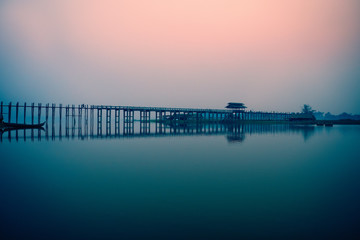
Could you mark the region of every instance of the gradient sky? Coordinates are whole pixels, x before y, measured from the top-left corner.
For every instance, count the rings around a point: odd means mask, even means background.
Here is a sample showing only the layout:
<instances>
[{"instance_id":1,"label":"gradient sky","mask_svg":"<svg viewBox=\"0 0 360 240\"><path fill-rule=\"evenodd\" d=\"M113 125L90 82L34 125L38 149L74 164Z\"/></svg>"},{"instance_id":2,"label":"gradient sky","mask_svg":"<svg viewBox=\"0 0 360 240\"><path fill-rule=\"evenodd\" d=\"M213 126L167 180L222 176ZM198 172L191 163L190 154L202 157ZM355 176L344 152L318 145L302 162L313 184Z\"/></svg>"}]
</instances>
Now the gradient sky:
<instances>
[{"instance_id":1,"label":"gradient sky","mask_svg":"<svg viewBox=\"0 0 360 240\"><path fill-rule=\"evenodd\" d=\"M252 110L298 111L303 103L311 104L314 109L337 114L343 112L360 113L360 0L154 0L1 0L0 5L0 100L7 101L54 103L95 104L222 108L230 101L242 101Z\"/></svg>"}]
</instances>

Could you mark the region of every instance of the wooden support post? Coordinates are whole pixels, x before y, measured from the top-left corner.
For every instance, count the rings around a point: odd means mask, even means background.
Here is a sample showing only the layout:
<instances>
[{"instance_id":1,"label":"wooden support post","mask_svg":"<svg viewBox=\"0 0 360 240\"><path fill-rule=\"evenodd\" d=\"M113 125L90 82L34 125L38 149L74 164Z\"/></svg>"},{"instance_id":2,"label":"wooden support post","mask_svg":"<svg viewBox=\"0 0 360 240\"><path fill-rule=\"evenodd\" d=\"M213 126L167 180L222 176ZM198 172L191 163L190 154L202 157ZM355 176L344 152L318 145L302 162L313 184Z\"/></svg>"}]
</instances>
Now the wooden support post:
<instances>
[{"instance_id":1,"label":"wooden support post","mask_svg":"<svg viewBox=\"0 0 360 240\"><path fill-rule=\"evenodd\" d=\"M19 107L19 103L17 101L16 106L16 123L18 123Z\"/></svg>"},{"instance_id":2,"label":"wooden support post","mask_svg":"<svg viewBox=\"0 0 360 240\"><path fill-rule=\"evenodd\" d=\"M10 102L8 106L8 121L10 124L11 120L11 115L12 103Z\"/></svg>"},{"instance_id":3,"label":"wooden support post","mask_svg":"<svg viewBox=\"0 0 360 240\"><path fill-rule=\"evenodd\" d=\"M119 111L121 111L117 108L115 108L115 135L119 135Z\"/></svg>"},{"instance_id":4,"label":"wooden support post","mask_svg":"<svg viewBox=\"0 0 360 240\"><path fill-rule=\"evenodd\" d=\"M59 119L59 124L61 127L62 117L62 104L59 104L59 115L60 121Z\"/></svg>"},{"instance_id":5,"label":"wooden support post","mask_svg":"<svg viewBox=\"0 0 360 240\"><path fill-rule=\"evenodd\" d=\"M41 110L42 106L41 103L38 103L38 122L40 125L41 115Z\"/></svg>"},{"instance_id":6,"label":"wooden support post","mask_svg":"<svg viewBox=\"0 0 360 240\"><path fill-rule=\"evenodd\" d=\"M68 105L66 106L65 107L65 134L67 138L69 135L69 105Z\"/></svg>"},{"instance_id":7,"label":"wooden support post","mask_svg":"<svg viewBox=\"0 0 360 240\"><path fill-rule=\"evenodd\" d=\"M87 138L88 135L88 105L84 105L84 133Z\"/></svg>"},{"instance_id":8,"label":"wooden support post","mask_svg":"<svg viewBox=\"0 0 360 240\"><path fill-rule=\"evenodd\" d=\"M26 101L24 104L24 124L26 124Z\"/></svg>"},{"instance_id":9,"label":"wooden support post","mask_svg":"<svg viewBox=\"0 0 360 240\"><path fill-rule=\"evenodd\" d=\"M78 107L78 126L80 130L82 127L82 107L80 104Z\"/></svg>"},{"instance_id":10,"label":"wooden support post","mask_svg":"<svg viewBox=\"0 0 360 240\"><path fill-rule=\"evenodd\" d=\"M55 140L55 112L56 104L52 103L52 140Z\"/></svg>"},{"instance_id":11,"label":"wooden support post","mask_svg":"<svg viewBox=\"0 0 360 240\"><path fill-rule=\"evenodd\" d=\"M82 111L83 105L78 105L78 138L81 138L82 136Z\"/></svg>"},{"instance_id":12,"label":"wooden support post","mask_svg":"<svg viewBox=\"0 0 360 240\"><path fill-rule=\"evenodd\" d=\"M65 108L65 111L66 125L67 130L69 127L69 106L68 104Z\"/></svg>"},{"instance_id":13,"label":"wooden support post","mask_svg":"<svg viewBox=\"0 0 360 240\"><path fill-rule=\"evenodd\" d=\"M45 116L46 122L48 122L49 108L49 103L47 103L45 108L46 112L46 118Z\"/></svg>"},{"instance_id":14,"label":"wooden support post","mask_svg":"<svg viewBox=\"0 0 360 240\"><path fill-rule=\"evenodd\" d=\"M98 108L97 111L97 133L98 135L102 135L102 108Z\"/></svg>"},{"instance_id":15,"label":"wooden support post","mask_svg":"<svg viewBox=\"0 0 360 240\"><path fill-rule=\"evenodd\" d=\"M90 135L93 136L94 124L94 107L92 104L90 107Z\"/></svg>"},{"instance_id":16,"label":"wooden support post","mask_svg":"<svg viewBox=\"0 0 360 240\"><path fill-rule=\"evenodd\" d=\"M99 118L100 114L100 110L101 109L97 108L97 135L99 135L99 130L100 128L99 124L100 126Z\"/></svg>"},{"instance_id":17,"label":"wooden support post","mask_svg":"<svg viewBox=\"0 0 360 240\"><path fill-rule=\"evenodd\" d=\"M106 108L106 134L107 136L111 134L111 110L110 108Z\"/></svg>"},{"instance_id":18,"label":"wooden support post","mask_svg":"<svg viewBox=\"0 0 360 240\"><path fill-rule=\"evenodd\" d=\"M59 138L61 141L62 135L62 104L59 104Z\"/></svg>"},{"instance_id":19,"label":"wooden support post","mask_svg":"<svg viewBox=\"0 0 360 240\"><path fill-rule=\"evenodd\" d=\"M52 106L52 127L54 127L55 123L55 109L56 111L55 107L56 109L56 104L53 103Z\"/></svg>"},{"instance_id":20,"label":"wooden support post","mask_svg":"<svg viewBox=\"0 0 360 240\"><path fill-rule=\"evenodd\" d=\"M34 103L32 103L31 106L31 123L34 124Z\"/></svg>"},{"instance_id":21,"label":"wooden support post","mask_svg":"<svg viewBox=\"0 0 360 240\"><path fill-rule=\"evenodd\" d=\"M84 118L85 120L85 124L88 125L88 116L89 118L88 113L88 108L89 110L88 105L86 105L85 108Z\"/></svg>"},{"instance_id":22,"label":"wooden support post","mask_svg":"<svg viewBox=\"0 0 360 240\"><path fill-rule=\"evenodd\" d=\"M0 114L1 115L3 115L3 101L1 101Z\"/></svg>"},{"instance_id":23,"label":"wooden support post","mask_svg":"<svg viewBox=\"0 0 360 240\"><path fill-rule=\"evenodd\" d=\"M76 123L75 115L76 117L75 110L75 106L76 105L72 104L71 109L71 116L72 116L71 120L72 132L73 137L74 135L74 130Z\"/></svg>"}]
</instances>

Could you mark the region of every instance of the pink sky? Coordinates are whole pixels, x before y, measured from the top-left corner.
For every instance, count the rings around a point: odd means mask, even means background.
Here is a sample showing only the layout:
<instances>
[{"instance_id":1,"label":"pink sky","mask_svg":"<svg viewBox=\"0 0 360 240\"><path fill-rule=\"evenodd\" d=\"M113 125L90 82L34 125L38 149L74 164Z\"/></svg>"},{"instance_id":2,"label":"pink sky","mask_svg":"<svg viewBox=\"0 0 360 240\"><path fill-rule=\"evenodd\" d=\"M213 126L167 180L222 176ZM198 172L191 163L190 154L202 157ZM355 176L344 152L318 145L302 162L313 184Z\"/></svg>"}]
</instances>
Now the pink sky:
<instances>
[{"instance_id":1,"label":"pink sky","mask_svg":"<svg viewBox=\"0 0 360 240\"><path fill-rule=\"evenodd\" d=\"M83 0L58 0L50 1L28 0L24 1L6 1L0 4L0 43L16 61L20 70L48 89L55 101L65 100L115 104L150 105L163 105L167 103L178 106L221 107L228 101L243 101L255 109L294 111L305 101L326 111L327 106L326 99L336 96L344 99L344 105L349 105L355 95L342 96L348 89L339 79L347 70L347 63L352 61L354 49L358 50L359 34L359 4L357 0L272 0L217 1L211 0L181 0L124 1L106 0L99 1ZM69 95L62 100L57 88L65 90ZM99 94L87 95L97 89ZM39 100L50 98L45 94ZM358 105L353 105L354 110L358 110Z\"/></svg>"}]
</instances>

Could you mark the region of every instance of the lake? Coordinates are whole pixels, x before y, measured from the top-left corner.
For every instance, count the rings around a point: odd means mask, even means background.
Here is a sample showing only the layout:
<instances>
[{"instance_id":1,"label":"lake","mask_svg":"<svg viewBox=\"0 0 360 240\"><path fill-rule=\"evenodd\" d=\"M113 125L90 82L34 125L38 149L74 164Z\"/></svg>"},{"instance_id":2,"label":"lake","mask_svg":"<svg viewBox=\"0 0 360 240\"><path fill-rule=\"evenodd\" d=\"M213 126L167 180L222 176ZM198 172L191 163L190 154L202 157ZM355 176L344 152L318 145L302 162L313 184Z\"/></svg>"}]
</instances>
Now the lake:
<instances>
[{"instance_id":1,"label":"lake","mask_svg":"<svg viewBox=\"0 0 360 240\"><path fill-rule=\"evenodd\" d=\"M134 130L128 131L123 127L118 134L103 131L102 135L92 134L82 128L62 129L47 126L45 130L23 130L4 132L1 137L0 148L0 239L331 239L354 239L360 235L359 223L360 219L360 126L345 126L323 127L257 124L229 126L215 125L170 127L163 126L161 132L154 122L144 129L139 127L140 122L135 122Z\"/></svg>"}]
</instances>

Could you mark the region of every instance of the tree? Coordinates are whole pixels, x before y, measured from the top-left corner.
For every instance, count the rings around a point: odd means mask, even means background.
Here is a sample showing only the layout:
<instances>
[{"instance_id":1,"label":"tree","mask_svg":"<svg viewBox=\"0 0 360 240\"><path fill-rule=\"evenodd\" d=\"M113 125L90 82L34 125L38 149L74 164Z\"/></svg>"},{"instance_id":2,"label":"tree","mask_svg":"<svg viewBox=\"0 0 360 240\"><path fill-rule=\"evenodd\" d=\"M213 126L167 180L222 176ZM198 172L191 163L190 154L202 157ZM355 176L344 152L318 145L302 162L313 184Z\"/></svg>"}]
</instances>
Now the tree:
<instances>
[{"instance_id":1,"label":"tree","mask_svg":"<svg viewBox=\"0 0 360 240\"><path fill-rule=\"evenodd\" d=\"M304 104L302 109L302 113L308 114L312 114L316 111L314 110L313 110L311 106L307 104Z\"/></svg>"},{"instance_id":2,"label":"tree","mask_svg":"<svg viewBox=\"0 0 360 240\"><path fill-rule=\"evenodd\" d=\"M316 111L314 112L313 113L313 114L317 120L324 120L324 112Z\"/></svg>"}]
</instances>

